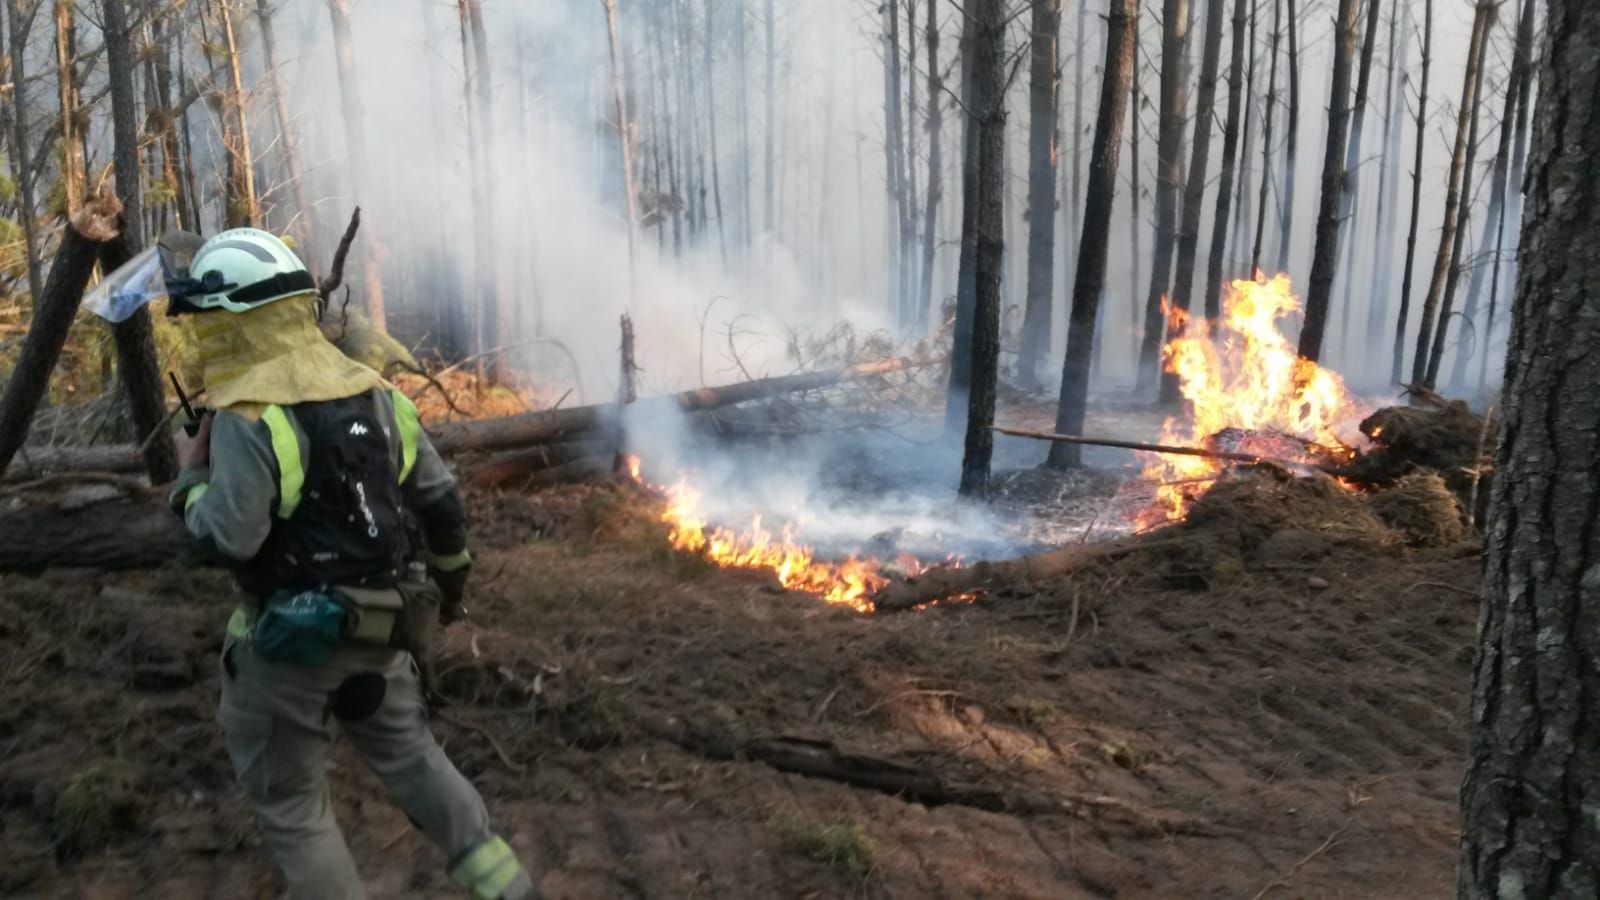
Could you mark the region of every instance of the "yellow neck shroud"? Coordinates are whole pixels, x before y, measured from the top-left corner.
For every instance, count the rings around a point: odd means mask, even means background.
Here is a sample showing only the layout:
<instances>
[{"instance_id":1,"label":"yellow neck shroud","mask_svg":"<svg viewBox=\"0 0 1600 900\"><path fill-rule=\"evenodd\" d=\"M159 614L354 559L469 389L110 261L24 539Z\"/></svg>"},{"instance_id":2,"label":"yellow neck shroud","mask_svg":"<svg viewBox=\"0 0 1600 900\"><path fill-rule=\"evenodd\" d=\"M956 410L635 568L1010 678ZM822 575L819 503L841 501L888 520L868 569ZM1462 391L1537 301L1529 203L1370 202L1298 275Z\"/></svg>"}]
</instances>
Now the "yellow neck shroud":
<instances>
[{"instance_id":1,"label":"yellow neck shroud","mask_svg":"<svg viewBox=\"0 0 1600 900\"><path fill-rule=\"evenodd\" d=\"M380 374L342 354L319 330L315 313L315 296L309 293L279 300L244 313L210 312L196 315L193 322L209 405L220 410L233 410L246 414L268 404L284 405L340 399L386 385Z\"/></svg>"}]
</instances>

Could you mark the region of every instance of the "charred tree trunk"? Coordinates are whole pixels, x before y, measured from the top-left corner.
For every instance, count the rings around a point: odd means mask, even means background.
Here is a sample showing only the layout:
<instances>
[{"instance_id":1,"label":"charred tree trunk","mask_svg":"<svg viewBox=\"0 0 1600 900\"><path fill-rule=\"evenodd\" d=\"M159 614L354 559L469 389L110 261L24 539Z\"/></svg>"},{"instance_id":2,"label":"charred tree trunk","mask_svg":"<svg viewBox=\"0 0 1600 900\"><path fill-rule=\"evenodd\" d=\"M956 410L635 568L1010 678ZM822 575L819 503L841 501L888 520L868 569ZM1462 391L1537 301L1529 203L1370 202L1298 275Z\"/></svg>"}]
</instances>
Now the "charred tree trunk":
<instances>
[{"instance_id":1,"label":"charred tree trunk","mask_svg":"<svg viewBox=\"0 0 1600 900\"><path fill-rule=\"evenodd\" d=\"M1387 320L1393 250L1393 237L1398 204L1392 194L1395 190L1394 175L1399 149L1398 145L1399 129L1395 127L1395 77L1397 54L1402 72L1402 84L1406 79L1404 72L1410 44L1398 44L1398 25L1401 7L1397 4L1391 7L1389 33L1389 55L1386 69L1383 141L1377 201L1377 227L1374 231L1374 243L1368 293L1370 299L1365 337L1370 356L1367 363L1369 368L1379 361L1377 354L1383 330L1383 323Z\"/></svg>"},{"instance_id":2,"label":"charred tree trunk","mask_svg":"<svg viewBox=\"0 0 1600 900\"><path fill-rule=\"evenodd\" d=\"M1266 96L1263 132L1261 174L1255 232L1250 261L1251 277L1260 270L1268 200L1272 181L1272 149L1274 114L1277 106L1277 80L1282 28L1281 17L1283 0L1274 0L1273 15L1273 31L1270 45L1269 76L1268 92Z\"/></svg>"},{"instance_id":3,"label":"charred tree trunk","mask_svg":"<svg viewBox=\"0 0 1600 900\"><path fill-rule=\"evenodd\" d=\"M1070 201L1067 208L1067 231L1064 242L1068 251L1076 251L1082 225L1079 219L1081 209L1083 157L1082 152L1083 119L1082 114L1084 80L1084 56L1088 1L1080 0L1074 34L1074 67ZM1059 72L1057 78L1059 98ZM1058 127L1057 144L1060 144ZM1059 12L1057 30L1059 33Z\"/></svg>"},{"instance_id":4,"label":"charred tree trunk","mask_svg":"<svg viewBox=\"0 0 1600 900\"><path fill-rule=\"evenodd\" d=\"M272 22L272 12L267 0L256 0L256 11L263 51L267 87L272 96L275 120L278 131L278 144L296 208L293 215L287 218L299 240L302 259L315 266L315 261L321 259L316 250L316 228L314 211L305 194L304 176L299 159L295 134L288 110L288 101L280 79Z\"/></svg>"},{"instance_id":5,"label":"charred tree trunk","mask_svg":"<svg viewBox=\"0 0 1600 900\"><path fill-rule=\"evenodd\" d=\"M1493 319L1493 293L1497 287L1501 247L1504 227L1505 198L1513 131L1521 80L1527 77L1527 62L1523 54L1525 42L1531 42L1534 8L1531 0L1524 0L1514 46L1512 63L1506 80L1503 112L1498 127L1498 143L1493 163L1488 210L1479 242L1480 256L1485 252L1493 253L1489 320ZM1488 338L1491 322L1486 320L1481 328L1475 324L1481 290L1486 279L1484 266L1474 265L1464 309L1464 320L1474 326L1477 346L1485 369L1490 349ZM1465 384L1469 353L1457 352L1452 374L1452 383L1458 386ZM1480 385L1485 379L1480 375Z\"/></svg>"},{"instance_id":6,"label":"charred tree trunk","mask_svg":"<svg viewBox=\"0 0 1600 900\"><path fill-rule=\"evenodd\" d=\"M21 0L7 0L7 15L10 74L13 87L11 94L11 151L8 155L12 163L20 201L19 217L22 225L30 295L36 306L42 300L44 283L39 253L39 243L32 155L29 148L28 105L26 101L26 49L33 18L40 4Z\"/></svg>"},{"instance_id":7,"label":"charred tree trunk","mask_svg":"<svg viewBox=\"0 0 1600 900\"><path fill-rule=\"evenodd\" d=\"M1225 252L1226 263L1229 269L1228 278L1237 277L1242 244L1249 234L1248 204L1254 195L1251 160L1253 153L1254 117L1256 90L1257 32L1260 3L1251 3L1248 26L1247 61L1242 91L1243 123L1242 144L1235 158L1237 195L1233 202L1231 213L1231 232Z\"/></svg>"},{"instance_id":8,"label":"charred tree trunk","mask_svg":"<svg viewBox=\"0 0 1600 900\"><path fill-rule=\"evenodd\" d=\"M1130 136L1130 214L1129 225L1132 256L1130 267L1130 290L1127 296L1127 306L1129 314L1132 357L1136 362L1141 339L1139 289L1142 283L1140 265L1142 257L1140 236L1144 226L1140 214L1140 201L1142 172L1139 152L1142 123L1140 72L1140 32L1136 20L1131 29L1134 47L1130 69L1130 100L1128 129Z\"/></svg>"},{"instance_id":9,"label":"charred tree trunk","mask_svg":"<svg viewBox=\"0 0 1600 900\"><path fill-rule=\"evenodd\" d=\"M1282 205L1281 228L1277 266L1279 273L1289 269L1293 237L1293 220L1300 102L1299 43L1298 19L1295 0L1287 0L1288 74L1287 136L1280 196Z\"/></svg>"},{"instance_id":10,"label":"charred tree trunk","mask_svg":"<svg viewBox=\"0 0 1600 900\"><path fill-rule=\"evenodd\" d=\"M936 218L943 190L942 133L943 128L942 97L944 86L939 66L939 50L938 3L934 0L928 0L926 7L926 47L928 71L928 87L927 126L929 134L929 154L922 239L921 274L918 296L919 300L915 334L919 336L927 333L928 316L933 297L933 283L936 255Z\"/></svg>"},{"instance_id":11,"label":"charred tree trunk","mask_svg":"<svg viewBox=\"0 0 1600 900\"><path fill-rule=\"evenodd\" d=\"M55 47L60 115L60 134L61 178L66 214L69 218L77 212L86 198L87 184L84 148L81 104L81 90L76 68L77 45L73 3L62 0L54 0ZM109 36L113 16L121 16L125 24L125 16L119 4L114 1L107 6L116 5L117 11L105 10L103 31ZM127 64L127 42L124 33L119 50L123 64ZM108 42L108 67L111 53Z\"/></svg>"},{"instance_id":12,"label":"charred tree trunk","mask_svg":"<svg viewBox=\"0 0 1600 900\"><path fill-rule=\"evenodd\" d=\"M1236 171L1239 136L1238 121L1243 93L1248 81L1244 76L1244 46L1246 35L1246 0L1236 0L1233 15L1228 104L1224 130L1224 145L1221 174L1211 237L1205 300L1205 315L1209 323L1216 321L1221 313L1220 299L1223 280L1229 277L1224 271L1231 208L1236 199L1233 191Z\"/></svg>"},{"instance_id":13,"label":"charred tree trunk","mask_svg":"<svg viewBox=\"0 0 1600 900\"><path fill-rule=\"evenodd\" d=\"M1162 307L1171 279L1184 135L1184 58L1189 32L1189 0L1164 0L1162 58L1158 120L1156 215L1152 270L1145 305L1144 331L1139 354L1138 388L1143 393L1156 385L1160 368L1161 348L1166 321Z\"/></svg>"},{"instance_id":14,"label":"charred tree trunk","mask_svg":"<svg viewBox=\"0 0 1600 900\"><path fill-rule=\"evenodd\" d=\"M1171 295L1172 322L1186 321L1190 310L1204 196L1208 174L1211 123L1214 109L1222 32L1226 14L1225 0L1209 0L1206 17L1199 88L1187 181L1183 199L1181 224L1177 240L1177 263ZM1176 373L1163 371L1159 398L1162 403L1176 402L1181 397Z\"/></svg>"},{"instance_id":15,"label":"charred tree trunk","mask_svg":"<svg viewBox=\"0 0 1600 900\"><path fill-rule=\"evenodd\" d=\"M1091 154L1086 204L1068 328L1068 341L1056 422L1057 432L1081 434L1085 417L1098 306L1103 292L1122 130L1127 114L1128 83L1133 65L1139 6L1137 0L1111 0L1107 21L1107 38L1103 80ZM1079 445L1053 444L1046 463L1055 469L1081 466Z\"/></svg>"},{"instance_id":16,"label":"charred tree trunk","mask_svg":"<svg viewBox=\"0 0 1600 900\"><path fill-rule=\"evenodd\" d=\"M884 108L886 135L884 150L888 200L887 215L888 289L887 308L891 318L902 331L906 328L906 297L904 247L908 204L903 116L898 0L890 0L884 8Z\"/></svg>"},{"instance_id":17,"label":"charred tree trunk","mask_svg":"<svg viewBox=\"0 0 1600 900\"><path fill-rule=\"evenodd\" d=\"M973 126L978 135L976 211L970 222L974 229L976 294L971 355L971 377L960 489L962 497L984 497L988 495L998 377L1001 286L1003 264L1004 194L1003 177L1006 115L1005 98L1005 41L1006 19L1003 0L976 0L967 15L975 21L972 81L974 89Z\"/></svg>"},{"instance_id":18,"label":"charred tree trunk","mask_svg":"<svg viewBox=\"0 0 1600 900\"><path fill-rule=\"evenodd\" d=\"M973 72L977 35L974 14L963 14L962 63L962 95L965 108L963 145L961 235L949 384L946 400L945 431L951 437L966 433L966 414L972 377L972 356L976 294L976 269L975 265L977 230L975 222L979 199L978 157L979 133L978 100Z\"/></svg>"},{"instance_id":19,"label":"charred tree trunk","mask_svg":"<svg viewBox=\"0 0 1600 900\"><path fill-rule=\"evenodd\" d=\"M116 237L116 221L121 207L114 198L103 197L87 204L63 230L62 240L43 290L35 299L34 316L8 380L0 392L0 475L4 472L28 436L31 422L44 394L104 242Z\"/></svg>"},{"instance_id":20,"label":"charred tree trunk","mask_svg":"<svg viewBox=\"0 0 1600 900\"><path fill-rule=\"evenodd\" d=\"M1321 193L1316 229L1316 238L1307 295L1305 316L1298 347L1299 357L1314 362L1320 359L1338 256L1341 198L1347 187L1344 165L1349 135L1350 109L1350 76L1357 37L1356 0L1340 0L1336 21L1336 44L1333 61L1328 133L1321 183Z\"/></svg>"},{"instance_id":21,"label":"charred tree trunk","mask_svg":"<svg viewBox=\"0 0 1600 900\"><path fill-rule=\"evenodd\" d=\"M1600 820L1593 807L1600 790L1600 710L1591 700L1600 694L1600 634L1594 629L1600 561L1600 506L1596 506L1595 461L1600 458L1600 304L1600 262L1594 250L1600 243L1600 119L1594 106L1600 87L1594 49L1600 45L1600 6L1583 0L1550 0L1530 170L1529 219L1521 239L1525 262L1514 301L1500 436L1491 495L1472 699L1469 762L1462 790L1463 823L1456 895L1463 898L1595 896L1600 890Z\"/></svg>"},{"instance_id":22,"label":"charred tree trunk","mask_svg":"<svg viewBox=\"0 0 1600 900\"><path fill-rule=\"evenodd\" d=\"M1420 89L1415 119L1416 133L1412 180L1411 209L1392 361L1391 380L1393 384L1401 384L1404 357L1404 350L1415 261L1420 212L1422 168L1426 136L1426 112L1428 96L1433 24L1433 0L1425 0Z\"/></svg>"},{"instance_id":23,"label":"charred tree trunk","mask_svg":"<svg viewBox=\"0 0 1600 900\"><path fill-rule=\"evenodd\" d=\"M1493 7L1488 0L1481 0L1476 7L1457 121L1457 127L1448 179L1443 224L1428 292L1425 296L1412 371L1412 383L1430 387L1434 384L1431 375L1437 366L1430 341L1441 343L1445 333L1443 326L1434 334L1435 319L1442 326L1448 325L1449 309L1440 309L1447 285L1460 254L1461 241L1458 237L1460 220L1466 210L1465 198L1470 190L1468 162L1471 152L1470 135L1475 119L1477 90L1481 80L1482 58Z\"/></svg>"},{"instance_id":24,"label":"charred tree trunk","mask_svg":"<svg viewBox=\"0 0 1600 900\"><path fill-rule=\"evenodd\" d=\"M1338 256L1343 262L1338 268L1343 274L1343 296L1340 311L1340 345L1341 355L1350 343L1349 327L1355 272L1354 240L1345 240L1346 234L1354 234L1355 222L1359 216L1361 153L1373 62L1380 18L1381 0L1367 0L1365 7L1366 21L1349 133L1349 143L1344 166L1345 184L1341 193L1338 224Z\"/></svg>"},{"instance_id":25,"label":"charred tree trunk","mask_svg":"<svg viewBox=\"0 0 1600 900\"><path fill-rule=\"evenodd\" d=\"M1026 302L1017 370L1018 381L1027 386L1038 387L1040 363L1050 348L1053 307L1057 173L1059 153L1058 99L1060 82L1057 55L1061 16L1061 0L1033 0L1030 81L1030 100L1028 238Z\"/></svg>"},{"instance_id":26,"label":"charred tree trunk","mask_svg":"<svg viewBox=\"0 0 1600 900\"><path fill-rule=\"evenodd\" d=\"M370 210L382 209L382 204L374 205L370 182L370 158L367 149L363 106L361 100L349 20L349 0L328 0L339 82L347 155L347 170L354 196L353 206ZM382 245L376 229L370 224L361 232L367 248L364 255L365 277L365 309L374 326L381 330L386 329L386 310L378 255Z\"/></svg>"}]
</instances>

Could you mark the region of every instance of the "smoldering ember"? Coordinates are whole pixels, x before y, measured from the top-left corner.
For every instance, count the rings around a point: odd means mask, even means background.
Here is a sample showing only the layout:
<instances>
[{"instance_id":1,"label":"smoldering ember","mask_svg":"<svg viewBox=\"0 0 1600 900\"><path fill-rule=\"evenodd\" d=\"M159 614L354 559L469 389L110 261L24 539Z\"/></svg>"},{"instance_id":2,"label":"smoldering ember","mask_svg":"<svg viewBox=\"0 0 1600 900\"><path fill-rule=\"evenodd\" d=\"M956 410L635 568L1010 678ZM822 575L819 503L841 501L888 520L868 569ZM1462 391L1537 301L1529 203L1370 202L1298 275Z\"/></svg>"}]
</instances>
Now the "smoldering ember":
<instances>
[{"instance_id":1,"label":"smoldering ember","mask_svg":"<svg viewBox=\"0 0 1600 900\"><path fill-rule=\"evenodd\" d=\"M0 132L0 895L22 897L1600 897L1600 357L1599 4L1573 0L540 0L5 0Z\"/></svg>"}]
</instances>

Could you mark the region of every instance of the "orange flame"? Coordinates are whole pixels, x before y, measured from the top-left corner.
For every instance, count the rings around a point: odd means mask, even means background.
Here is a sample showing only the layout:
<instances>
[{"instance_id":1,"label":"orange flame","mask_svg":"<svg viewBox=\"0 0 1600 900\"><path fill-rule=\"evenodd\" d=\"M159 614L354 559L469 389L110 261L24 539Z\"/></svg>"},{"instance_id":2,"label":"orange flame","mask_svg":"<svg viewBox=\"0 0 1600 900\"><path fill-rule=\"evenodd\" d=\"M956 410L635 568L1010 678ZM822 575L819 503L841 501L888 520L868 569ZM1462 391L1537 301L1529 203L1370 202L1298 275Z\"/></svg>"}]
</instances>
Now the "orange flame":
<instances>
[{"instance_id":1,"label":"orange flame","mask_svg":"<svg viewBox=\"0 0 1600 900\"><path fill-rule=\"evenodd\" d=\"M1345 447L1336 430L1360 411L1337 374L1301 358L1277 325L1279 320L1302 309L1286 274L1270 278L1242 279L1225 286L1224 313L1214 336L1202 326L1188 326L1183 310L1171 310L1169 334L1174 335L1163 349L1167 371L1175 373L1190 414L1183 424L1169 417L1163 428L1161 442L1198 446L1208 437L1228 428L1286 433L1336 450ZM1198 457L1154 455L1143 473L1159 483L1156 503L1138 515L1138 525L1143 531L1182 518L1191 499L1208 488L1221 468L1217 461Z\"/></svg>"}]
</instances>

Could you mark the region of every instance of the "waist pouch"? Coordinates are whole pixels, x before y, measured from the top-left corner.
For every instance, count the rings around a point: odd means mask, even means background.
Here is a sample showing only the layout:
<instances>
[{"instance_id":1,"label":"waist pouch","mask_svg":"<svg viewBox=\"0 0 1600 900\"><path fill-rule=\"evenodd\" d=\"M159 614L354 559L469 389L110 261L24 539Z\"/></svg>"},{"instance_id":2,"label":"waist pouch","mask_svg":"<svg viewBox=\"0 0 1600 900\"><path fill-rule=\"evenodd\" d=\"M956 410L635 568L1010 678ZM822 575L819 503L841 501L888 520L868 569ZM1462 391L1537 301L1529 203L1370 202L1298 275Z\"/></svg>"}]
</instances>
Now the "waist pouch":
<instances>
[{"instance_id":1,"label":"waist pouch","mask_svg":"<svg viewBox=\"0 0 1600 900\"><path fill-rule=\"evenodd\" d=\"M346 641L364 646L406 650L422 660L431 655L441 597L437 586L427 582L403 582L392 588L334 587L327 591L278 592L266 598L253 632L257 649L264 660L313 667L326 663L335 649Z\"/></svg>"}]
</instances>

